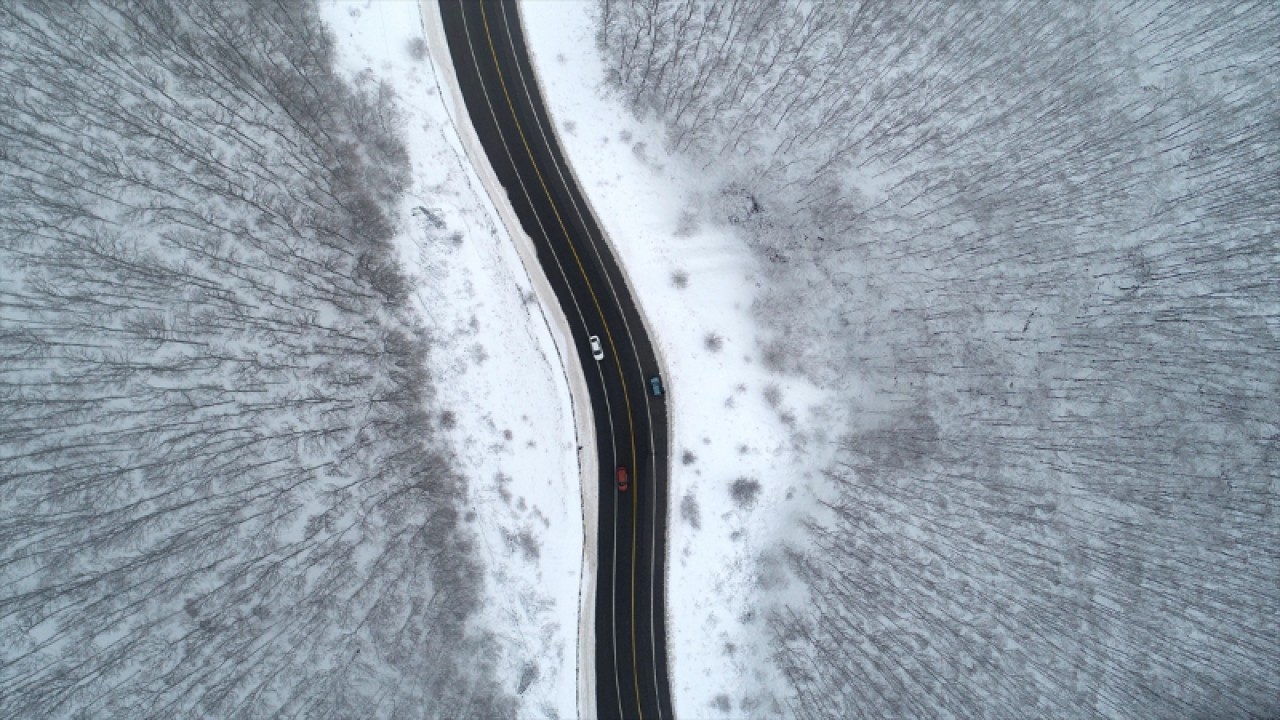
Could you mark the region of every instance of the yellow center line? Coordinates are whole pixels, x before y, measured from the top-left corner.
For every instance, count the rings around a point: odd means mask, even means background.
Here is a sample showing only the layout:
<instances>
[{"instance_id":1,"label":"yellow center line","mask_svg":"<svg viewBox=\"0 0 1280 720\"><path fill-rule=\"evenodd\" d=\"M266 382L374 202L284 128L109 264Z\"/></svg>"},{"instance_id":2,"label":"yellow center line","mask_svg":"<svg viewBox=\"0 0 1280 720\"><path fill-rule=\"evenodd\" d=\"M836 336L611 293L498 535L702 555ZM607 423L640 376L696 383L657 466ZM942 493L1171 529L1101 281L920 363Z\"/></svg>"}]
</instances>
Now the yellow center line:
<instances>
[{"instance_id":1,"label":"yellow center line","mask_svg":"<svg viewBox=\"0 0 1280 720\"><path fill-rule=\"evenodd\" d=\"M518 118L505 82L489 27L484 1L479 4L486 36L503 93L516 128L536 175L584 280L603 327L614 358L623 392L630 439L632 461L630 467L631 474L638 480L634 429L625 377L614 341L600 304L574 244L539 168ZM640 700L636 639L635 609L636 565L638 513L638 492L633 490L633 522L631 582L631 646L633 665L633 680L639 717L644 720Z\"/></svg>"}]
</instances>

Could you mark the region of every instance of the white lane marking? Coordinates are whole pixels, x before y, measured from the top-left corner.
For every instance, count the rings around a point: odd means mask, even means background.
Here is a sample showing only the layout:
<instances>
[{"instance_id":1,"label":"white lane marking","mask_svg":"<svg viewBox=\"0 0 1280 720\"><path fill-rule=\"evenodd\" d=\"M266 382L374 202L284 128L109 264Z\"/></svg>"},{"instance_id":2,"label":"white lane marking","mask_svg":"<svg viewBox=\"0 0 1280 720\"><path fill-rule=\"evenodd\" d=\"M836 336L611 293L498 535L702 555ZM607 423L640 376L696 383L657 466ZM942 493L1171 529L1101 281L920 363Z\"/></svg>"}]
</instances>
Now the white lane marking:
<instances>
[{"instance_id":1,"label":"white lane marking","mask_svg":"<svg viewBox=\"0 0 1280 720\"><path fill-rule=\"evenodd\" d=\"M651 535L651 560L649 593L650 597L650 634L654 689L658 707L659 720L663 718L660 687L657 671L658 667L654 615L656 609L655 592L658 529L657 525L658 515L656 485L656 450L653 434L652 410L647 388L641 387L645 403L645 411L649 418L648 429L650 464L655 490L651 493L653 525ZM602 261L596 239L587 233L591 248L604 275L607 285L617 307L632 347L632 354L641 375L642 386L646 381L634 337L611 277ZM581 226L585 229L589 227L564 175L561 165L553 152L549 152L553 166ZM551 145L530 93L529 85L517 60L516 71L530 108L534 109L533 116L544 145L550 150ZM515 11L515 3L499 3L503 8L502 19L513 58L518 56L511 33L508 12Z\"/></svg>"},{"instance_id":2,"label":"white lane marking","mask_svg":"<svg viewBox=\"0 0 1280 720\"><path fill-rule=\"evenodd\" d=\"M549 240L550 236L543 225L528 191L518 170L511 151L499 124L495 110L490 102L487 89L474 48L463 4L465 0L458 0L469 52L486 105L494 122L494 126L517 181L543 236L548 239L548 246L564 281L584 332L590 335L590 330L559 257ZM618 505L615 488L614 494L612 566L613 574L611 590L612 609L611 626L611 642L614 658L615 689L621 717L623 712L620 685L618 675L616 617L617 535ZM604 393L612 453L613 467L617 468L617 443L607 389ZM597 373L600 377L601 387L604 388L603 372L596 362Z\"/></svg>"}]
</instances>

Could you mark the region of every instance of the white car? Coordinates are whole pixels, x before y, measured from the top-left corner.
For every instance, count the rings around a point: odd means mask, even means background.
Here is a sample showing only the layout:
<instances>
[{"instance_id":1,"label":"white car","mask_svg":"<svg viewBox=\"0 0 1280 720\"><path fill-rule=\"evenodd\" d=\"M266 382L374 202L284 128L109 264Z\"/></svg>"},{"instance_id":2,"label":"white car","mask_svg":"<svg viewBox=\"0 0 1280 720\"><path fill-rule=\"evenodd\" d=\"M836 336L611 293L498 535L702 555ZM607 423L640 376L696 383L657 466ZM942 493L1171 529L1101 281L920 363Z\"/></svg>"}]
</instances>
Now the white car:
<instances>
[{"instance_id":1,"label":"white car","mask_svg":"<svg viewBox=\"0 0 1280 720\"><path fill-rule=\"evenodd\" d=\"M597 361L601 361L604 357L604 353L601 342L598 336L592 335L589 339L591 349L593 358Z\"/></svg>"}]
</instances>

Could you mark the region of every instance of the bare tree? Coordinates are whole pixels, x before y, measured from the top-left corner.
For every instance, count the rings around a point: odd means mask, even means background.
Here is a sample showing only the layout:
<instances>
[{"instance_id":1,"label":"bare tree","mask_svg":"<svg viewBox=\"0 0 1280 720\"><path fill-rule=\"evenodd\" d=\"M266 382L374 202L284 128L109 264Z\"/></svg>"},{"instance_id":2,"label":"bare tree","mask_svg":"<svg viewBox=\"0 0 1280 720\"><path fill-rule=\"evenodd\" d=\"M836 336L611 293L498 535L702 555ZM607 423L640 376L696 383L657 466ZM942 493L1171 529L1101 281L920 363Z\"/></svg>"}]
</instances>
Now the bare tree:
<instances>
[{"instance_id":1,"label":"bare tree","mask_svg":"<svg viewBox=\"0 0 1280 720\"><path fill-rule=\"evenodd\" d=\"M409 286L391 249L396 222L387 214L407 185L407 162L393 93L366 78L349 87L332 72L333 43L309 3L281 2L121 2L15 3L0 6L0 511L0 714L9 717L128 716L492 717L510 712L512 700L493 683L488 637L468 624L480 600L477 560L457 509L463 486L445 447L432 438L428 335L404 305Z\"/></svg>"},{"instance_id":2,"label":"bare tree","mask_svg":"<svg viewBox=\"0 0 1280 720\"><path fill-rule=\"evenodd\" d=\"M1008 4L747 0L710 4L677 1L602 4L600 38L613 88L637 111L665 121L671 147L724 174L711 204L759 256L770 277L755 309L773 343L764 349L769 368L805 375L838 393L854 410L839 459L817 491L828 492L790 558L815 602L773 610L776 661L791 683L790 711L799 717L1270 716L1280 710L1279 538L1274 511L1280 483L1280 426L1275 409L1280 377L1280 164L1274 118L1280 116L1280 12L1272 2L1216 6L1179 3ZM850 389L874 387L869 402Z\"/></svg>"}]
</instances>

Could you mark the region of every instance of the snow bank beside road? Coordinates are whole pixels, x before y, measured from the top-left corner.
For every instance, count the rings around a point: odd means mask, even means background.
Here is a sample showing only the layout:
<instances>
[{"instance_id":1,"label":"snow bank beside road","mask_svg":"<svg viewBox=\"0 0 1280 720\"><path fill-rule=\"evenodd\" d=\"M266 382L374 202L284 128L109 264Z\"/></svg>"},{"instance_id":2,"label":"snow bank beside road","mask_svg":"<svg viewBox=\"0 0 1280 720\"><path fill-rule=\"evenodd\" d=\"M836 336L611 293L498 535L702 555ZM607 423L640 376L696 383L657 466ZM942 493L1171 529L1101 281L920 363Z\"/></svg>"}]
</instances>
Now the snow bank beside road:
<instances>
[{"instance_id":1,"label":"snow bank beside road","mask_svg":"<svg viewBox=\"0 0 1280 720\"><path fill-rule=\"evenodd\" d=\"M473 168L464 149L467 133L454 127L459 107L433 62L443 39L426 35L432 4L322 0L321 12L336 34L341 65L354 76L364 73L395 88L405 115L406 138L413 167L413 183L402 211L401 251L406 268L415 277L423 319L435 337L432 372L439 386L439 402L462 468L469 475L472 511L467 520L476 524L488 570L483 630L495 633L512 691L522 696L521 717L574 717L595 698L580 698L576 669L591 666L581 651L591 648L591 637L579 637L579 604L590 610L594 588L583 573L583 557L594 557L594 548L584 546L584 526L595 529L594 503L595 483L580 483L580 476L595 477L594 454L579 457L578 445L595 446L589 436L578 439L589 415L573 406L564 371L568 333L554 305L545 309L536 298L553 296L538 273L525 273L534 250L526 238L508 236L509 220L496 181L484 182L487 167ZM585 403L585 386L575 358L569 357L570 375Z\"/></svg>"}]
</instances>

